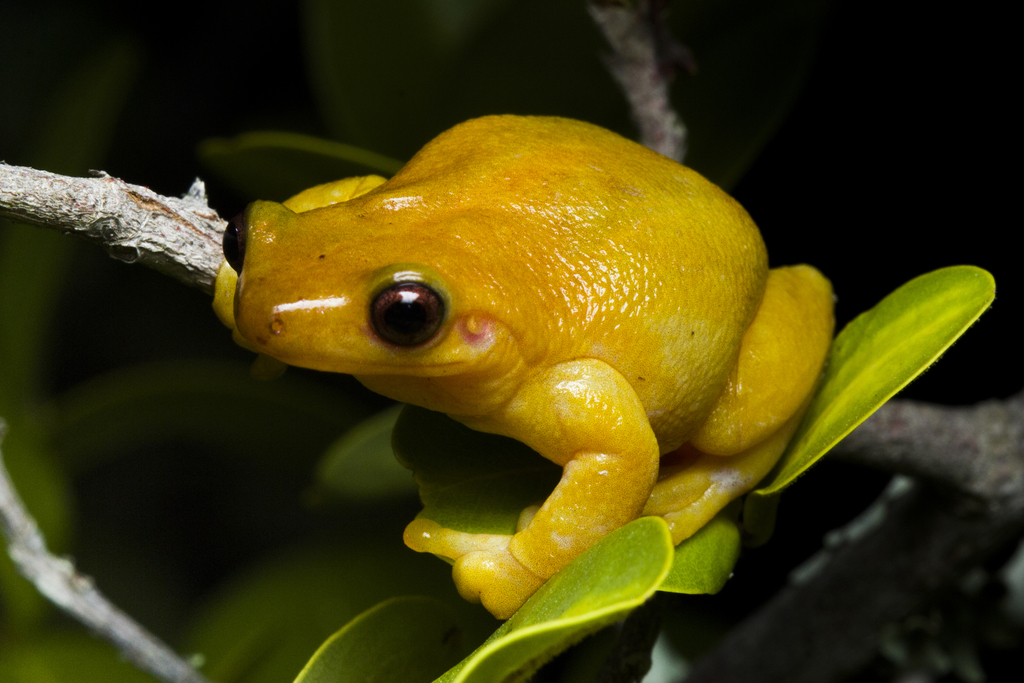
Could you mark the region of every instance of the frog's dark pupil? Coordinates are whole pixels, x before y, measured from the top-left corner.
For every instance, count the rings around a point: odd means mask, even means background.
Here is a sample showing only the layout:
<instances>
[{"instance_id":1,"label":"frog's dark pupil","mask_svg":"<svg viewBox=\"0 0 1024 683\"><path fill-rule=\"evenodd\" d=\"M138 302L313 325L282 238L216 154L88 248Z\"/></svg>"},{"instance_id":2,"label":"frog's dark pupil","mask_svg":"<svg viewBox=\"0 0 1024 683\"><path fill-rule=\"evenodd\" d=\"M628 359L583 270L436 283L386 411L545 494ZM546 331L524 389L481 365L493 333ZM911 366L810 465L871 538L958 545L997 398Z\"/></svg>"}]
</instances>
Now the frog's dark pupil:
<instances>
[{"instance_id":1,"label":"frog's dark pupil","mask_svg":"<svg viewBox=\"0 0 1024 683\"><path fill-rule=\"evenodd\" d=\"M418 301L407 302L397 301L389 306L385 312L384 317L385 324L388 328L401 335L413 335L422 329L428 318L427 311L424 305Z\"/></svg>"},{"instance_id":2,"label":"frog's dark pupil","mask_svg":"<svg viewBox=\"0 0 1024 683\"><path fill-rule=\"evenodd\" d=\"M231 266L236 272L241 273L244 261L245 241L245 231L244 214L238 214L229 223L224 233L222 243L225 258Z\"/></svg>"}]
</instances>

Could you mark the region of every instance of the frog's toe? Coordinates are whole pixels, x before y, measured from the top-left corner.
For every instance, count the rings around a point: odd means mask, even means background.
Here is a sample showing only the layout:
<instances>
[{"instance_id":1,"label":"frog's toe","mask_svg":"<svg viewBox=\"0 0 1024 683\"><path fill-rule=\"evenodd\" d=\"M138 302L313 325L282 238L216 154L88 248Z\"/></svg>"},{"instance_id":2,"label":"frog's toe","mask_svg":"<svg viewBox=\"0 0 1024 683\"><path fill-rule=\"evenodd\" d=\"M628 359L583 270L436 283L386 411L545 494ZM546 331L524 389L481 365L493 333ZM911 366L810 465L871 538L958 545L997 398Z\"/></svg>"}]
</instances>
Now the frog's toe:
<instances>
[{"instance_id":1,"label":"frog's toe","mask_svg":"<svg viewBox=\"0 0 1024 683\"><path fill-rule=\"evenodd\" d=\"M428 552L455 560L469 553L507 548L512 538L510 535L492 534L473 534L444 527L434 521L426 519L414 519L405 529L403 539L408 547L418 552Z\"/></svg>"},{"instance_id":2,"label":"frog's toe","mask_svg":"<svg viewBox=\"0 0 1024 683\"><path fill-rule=\"evenodd\" d=\"M477 551L462 556L454 565L453 578L460 596L469 601L481 603L495 617L502 620L510 618L545 581L521 565L506 548L501 550Z\"/></svg>"},{"instance_id":3,"label":"frog's toe","mask_svg":"<svg viewBox=\"0 0 1024 683\"><path fill-rule=\"evenodd\" d=\"M522 531L528 527L539 510L540 510L541 504L536 504L524 508L519 517L517 523L517 532Z\"/></svg>"}]
</instances>

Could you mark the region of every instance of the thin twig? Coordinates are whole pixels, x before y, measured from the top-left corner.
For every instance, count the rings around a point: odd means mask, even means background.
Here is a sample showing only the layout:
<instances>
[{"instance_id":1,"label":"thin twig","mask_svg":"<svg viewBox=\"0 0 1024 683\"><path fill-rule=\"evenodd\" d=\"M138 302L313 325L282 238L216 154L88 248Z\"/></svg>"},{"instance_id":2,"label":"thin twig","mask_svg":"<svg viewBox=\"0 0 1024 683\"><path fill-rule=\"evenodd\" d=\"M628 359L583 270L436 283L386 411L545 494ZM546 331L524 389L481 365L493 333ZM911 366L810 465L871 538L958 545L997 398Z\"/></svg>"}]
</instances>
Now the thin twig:
<instances>
[{"instance_id":1,"label":"thin twig","mask_svg":"<svg viewBox=\"0 0 1024 683\"><path fill-rule=\"evenodd\" d=\"M168 683L208 683L206 679L162 642L107 600L95 587L91 579L76 572L71 561L51 555L35 521L27 511L8 476L0 450L0 529L7 541L9 554L18 570L47 598L115 646L123 656L139 668ZM6 424L0 419L0 446L6 431Z\"/></svg>"},{"instance_id":2,"label":"thin twig","mask_svg":"<svg viewBox=\"0 0 1024 683\"><path fill-rule=\"evenodd\" d=\"M634 0L627 2L608 0L591 0L588 4L588 11L607 39L615 54L606 57L606 66L623 91L629 103L632 116L639 130L642 144L668 157L683 162L687 146L687 132L684 124L671 105L668 84L677 63L693 70L692 61L686 48L672 40L663 20L663 7L652 0Z\"/></svg>"},{"instance_id":3,"label":"thin twig","mask_svg":"<svg viewBox=\"0 0 1024 683\"><path fill-rule=\"evenodd\" d=\"M161 196L144 187L130 184L102 173L93 178L75 178L33 169L0 163L0 217L57 229L74 234L103 246L112 257L127 262L141 263L212 294L217 270L222 261L221 240L226 222L207 206L204 185L198 178L183 198Z\"/></svg>"}]
</instances>

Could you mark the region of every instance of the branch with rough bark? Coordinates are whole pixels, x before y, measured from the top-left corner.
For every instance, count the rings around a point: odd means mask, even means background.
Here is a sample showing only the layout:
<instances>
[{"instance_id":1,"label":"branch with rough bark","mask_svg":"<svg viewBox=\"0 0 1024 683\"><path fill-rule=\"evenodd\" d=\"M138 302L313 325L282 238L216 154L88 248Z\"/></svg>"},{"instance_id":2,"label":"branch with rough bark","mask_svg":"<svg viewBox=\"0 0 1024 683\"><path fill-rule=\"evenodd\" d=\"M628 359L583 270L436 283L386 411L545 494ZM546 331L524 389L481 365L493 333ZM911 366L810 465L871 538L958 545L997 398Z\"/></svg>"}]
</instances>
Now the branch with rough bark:
<instances>
[{"instance_id":1,"label":"branch with rough bark","mask_svg":"<svg viewBox=\"0 0 1024 683\"><path fill-rule=\"evenodd\" d=\"M116 647L123 657L139 668L168 683L207 683L206 679L162 642L104 597L88 577L78 573L71 561L51 554L35 521L27 511L9 477L0 451L0 531L6 539L9 555L20 573L33 583L45 597ZM6 424L0 418L0 448L6 431Z\"/></svg>"},{"instance_id":2,"label":"branch with rough bark","mask_svg":"<svg viewBox=\"0 0 1024 683\"><path fill-rule=\"evenodd\" d=\"M664 22L666 3L655 0L590 0L587 9L613 49L613 54L605 58L607 68L622 90L630 106L632 116L639 130L641 144L682 163L687 149L687 131L681 119L672 107L669 97L669 83L677 68L682 67L691 71L695 70L689 51L673 39Z\"/></svg>"},{"instance_id":3,"label":"branch with rough bark","mask_svg":"<svg viewBox=\"0 0 1024 683\"><path fill-rule=\"evenodd\" d=\"M101 172L92 178L75 178L29 168L0 164L0 217L50 228L73 234L101 246L114 258L126 262L143 264L211 294L219 265L223 260L221 241L226 222L207 206L204 184L198 178L183 197L167 197L156 194L148 188L130 184Z\"/></svg>"}]
</instances>

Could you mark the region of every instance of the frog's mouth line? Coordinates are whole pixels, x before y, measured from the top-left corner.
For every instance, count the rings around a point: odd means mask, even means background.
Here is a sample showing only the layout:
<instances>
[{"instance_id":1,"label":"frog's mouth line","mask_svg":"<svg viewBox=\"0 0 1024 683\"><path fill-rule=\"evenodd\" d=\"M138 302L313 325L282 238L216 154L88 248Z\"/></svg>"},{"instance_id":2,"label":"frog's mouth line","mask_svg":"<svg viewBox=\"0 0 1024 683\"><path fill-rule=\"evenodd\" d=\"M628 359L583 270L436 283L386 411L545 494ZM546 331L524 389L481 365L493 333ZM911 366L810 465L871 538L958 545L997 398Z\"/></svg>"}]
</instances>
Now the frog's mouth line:
<instances>
[{"instance_id":1,"label":"frog's mouth line","mask_svg":"<svg viewBox=\"0 0 1024 683\"><path fill-rule=\"evenodd\" d=\"M436 377L445 376L458 373L451 371L471 362L466 360L436 363L402 364L398 363L366 362L354 363L349 367L339 367L346 364L319 363L315 361L307 362L300 362L279 358L283 362L295 366L320 371L333 372L355 376L381 376L398 375L422 377Z\"/></svg>"},{"instance_id":2,"label":"frog's mouth line","mask_svg":"<svg viewBox=\"0 0 1024 683\"><path fill-rule=\"evenodd\" d=\"M456 374L463 368L477 360L479 356L441 359L428 357L451 331L417 348L394 347L383 342L365 324L360 330L360 334L354 337L352 346L334 342L317 349L302 343L298 348L291 348L287 340L289 326L284 320L290 316L274 313L270 328L270 334L259 343L260 351L290 365L318 371L333 372L352 375L372 375L447 376ZM366 344L382 354L374 358L358 352ZM297 310L317 311L315 306L305 306Z\"/></svg>"}]
</instances>

